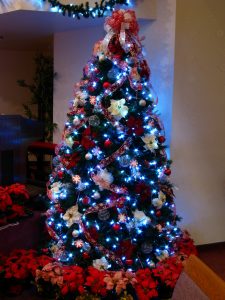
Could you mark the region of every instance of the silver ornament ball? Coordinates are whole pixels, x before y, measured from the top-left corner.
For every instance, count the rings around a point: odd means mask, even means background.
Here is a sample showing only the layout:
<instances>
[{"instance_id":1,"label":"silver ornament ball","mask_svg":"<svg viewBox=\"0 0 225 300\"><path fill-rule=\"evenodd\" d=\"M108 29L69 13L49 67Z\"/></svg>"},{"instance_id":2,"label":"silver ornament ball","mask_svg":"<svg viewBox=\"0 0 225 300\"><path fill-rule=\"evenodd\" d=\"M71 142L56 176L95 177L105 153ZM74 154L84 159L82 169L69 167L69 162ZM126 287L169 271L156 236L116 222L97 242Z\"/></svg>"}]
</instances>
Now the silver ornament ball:
<instances>
[{"instance_id":1,"label":"silver ornament ball","mask_svg":"<svg viewBox=\"0 0 225 300\"><path fill-rule=\"evenodd\" d=\"M86 185L82 182L79 182L77 189L80 191L82 191L86 189Z\"/></svg>"},{"instance_id":2,"label":"silver ornament ball","mask_svg":"<svg viewBox=\"0 0 225 300\"><path fill-rule=\"evenodd\" d=\"M92 154L91 153L87 153L85 156L86 161L87 160L91 160L92 158Z\"/></svg>"},{"instance_id":3,"label":"silver ornament ball","mask_svg":"<svg viewBox=\"0 0 225 300\"><path fill-rule=\"evenodd\" d=\"M99 199L101 196L99 192L95 192L92 197L95 199Z\"/></svg>"},{"instance_id":4,"label":"silver ornament ball","mask_svg":"<svg viewBox=\"0 0 225 300\"><path fill-rule=\"evenodd\" d=\"M129 155L124 155L120 157L119 162L122 167L128 167L130 164L131 159Z\"/></svg>"},{"instance_id":5,"label":"silver ornament ball","mask_svg":"<svg viewBox=\"0 0 225 300\"><path fill-rule=\"evenodd\" d=\"M89 243L85 242L83 246L83 250L89 252L91 249L91 247Z\"/></svg>"},{"instance_id":6,"label":"silver ornament ball","mask_svg":"<svg viewBox=\"0 0 225 300\"><path fill-rule=\"evenodd\" d=\"M98 217L101 221L105 221L109 219L110 215L110 212L106 209L102 209L104 210L100 210L98 213Z\"/></svg>"},{"instance_id":7,"label":"silver ornament ball","mask_svg":"<svg viewBox=\"0 0 225 300\"><path fill-rule=\"evenodd\" d=\"M152 244L149 242L146 242L142 243L141 247L141 251L145 254L148 254L152 252L153 248Z\"/></svg>"},{"instance_id":8,"label":"silver ornament ball","mask_svg":"<svg viewBox=\"0 0 225 300\"><path fill-rule=\"evenodd\" d=\"M97 115L93 115L89 117L89 122L90 126L98 126L100 124L100 120L98 116Z\"/></svg>"},{"instance_id":9,"label":"silver ornament ball","mask_svg":"<svg viewBox=\"0 0 225 300\"><path fill-rule=\"evenodd\" d=\"M76 116L75 115L73 122L74 125L76 126L80 124L80 119Z\"/></svg>"},{"instance_id":10,"label":"silver ornament ball","mask_svg":"<svg viewBox=\"0 0 225 300\"><path fill-rule=\"evenodd\" d=\"M79 235L79 230L76 230L76 229L72 231L72 236L74 237L78 237Z\"/></svg>"},{"instance_id":11,"label":"silver ornament ball","mask_svg":"<svg viewBox=\"0 0 225 300\"><path fill-rule=\"evenodd\" d=\"M139 105L143 107L146 106L146 101L143 99L139 101Z\"/></svg>"}]
</instances>

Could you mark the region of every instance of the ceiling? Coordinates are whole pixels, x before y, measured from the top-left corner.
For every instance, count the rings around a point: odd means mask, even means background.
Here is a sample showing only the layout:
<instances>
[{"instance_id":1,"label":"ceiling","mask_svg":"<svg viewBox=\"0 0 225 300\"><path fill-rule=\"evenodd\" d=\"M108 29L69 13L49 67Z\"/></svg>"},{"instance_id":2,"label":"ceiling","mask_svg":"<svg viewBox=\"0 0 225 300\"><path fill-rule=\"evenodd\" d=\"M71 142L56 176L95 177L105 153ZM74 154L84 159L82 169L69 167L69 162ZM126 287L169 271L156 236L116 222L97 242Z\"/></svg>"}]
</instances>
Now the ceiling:
<instances>
[{"instance_id":1,"label":"ceiling","mask_svg":"<svg viewBox=\"0 0 225 300\"><path fill-rule=\"evenodd\" d=\"M68 17L64 17L63 15L56 13L44 11L33 11L19 10L0 14L0 49L15 50L51 50L53 47L53 36L55 32L59 32L68 31L83 27L89 27L101 25L103 24L104 20L103 18L90 19L84 19L78 20L74 18Z\"/></svg>"}]
</instances>

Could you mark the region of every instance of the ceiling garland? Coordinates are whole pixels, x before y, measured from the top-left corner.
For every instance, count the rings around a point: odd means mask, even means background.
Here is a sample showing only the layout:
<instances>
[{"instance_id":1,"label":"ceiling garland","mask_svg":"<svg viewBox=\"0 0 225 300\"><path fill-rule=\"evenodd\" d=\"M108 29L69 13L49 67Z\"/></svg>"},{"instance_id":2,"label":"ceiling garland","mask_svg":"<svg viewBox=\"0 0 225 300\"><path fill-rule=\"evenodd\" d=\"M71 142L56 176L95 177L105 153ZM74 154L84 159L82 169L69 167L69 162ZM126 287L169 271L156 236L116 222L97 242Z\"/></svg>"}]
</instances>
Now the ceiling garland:
<instances>
[{"instance_id":1,"label":"ceiling garland","mask_svg":"<svg viewBox=\"0 0 225 300\"><path fill-rule=\"evenodd\" d=\"M85 3L75 4L62 4L60 1L56 0L44 0L42 1L47 1L51 6L53 8L57 8L59 12L65 15L79 19L82 17L87 18L91 17L94 18L99 17L103 17L108 11L112 11L115 5L118 4L123 5L127 5L129 4L129 0L102 0L98 2L96 1L94 6L90 6L89 2L85 0Z\"/></svg>"}]
</instances>

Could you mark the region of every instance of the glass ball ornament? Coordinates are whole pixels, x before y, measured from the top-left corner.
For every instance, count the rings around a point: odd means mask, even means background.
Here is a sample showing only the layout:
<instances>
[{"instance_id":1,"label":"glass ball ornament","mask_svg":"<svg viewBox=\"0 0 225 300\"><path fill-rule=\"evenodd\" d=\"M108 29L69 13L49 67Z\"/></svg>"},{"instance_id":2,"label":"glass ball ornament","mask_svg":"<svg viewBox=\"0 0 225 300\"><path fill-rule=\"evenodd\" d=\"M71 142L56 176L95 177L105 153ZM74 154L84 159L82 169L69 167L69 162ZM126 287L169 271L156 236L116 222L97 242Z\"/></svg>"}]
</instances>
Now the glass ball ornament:
<instances>
[{"instance_id":1,"label":"glass ball ornament","mask_svg":"<svg viewBox=\"0 0 225 300\"><path fill-rule=\"evenodd\" d=\"M77 189L80 191L82 191L86 189L86 185L82 182L81 181L78 185Z\"/></svg>"},{"instance_id":2,"label":"glass ball ornament","mask_svg":"<svg viewBox=\"0 0 225 300\"><path fill-rule=\"evenodd\" d=\"M99 200L101 196L99 192L95 192L92 197L97 200L98 198Z\"/></svg>"},{"instance_id":3,"label":"glass ball ornament","mask_svg":"<svg viewBox=\"0 0 225 300\"><path fill-rule=\"evenodd\" d=\"M152 252L153 248L152 244L149 242L143 242L141 245L141 250L144 254L148 254Z\"/></svg>"},{"instance_id":4,"label":"glass ball ornament","mask_svg":"<svg viewBox=\"0 0 225 300\"><path fill-rule=\"evenodd\" d=\"M80 120L76 115L73 120L73 124L76 126L80 124Z\"/></svg>"},{"instance_id":5,"label":"glass ball ornament","mask_svg":"<svg viewBox=\"0 0 225 300\"><path fill-rule=\"evenodd\" d=\"M89 117L89 122L90 126L94 126L95 127L99 125L100 124L100 120L98 116L97 115L93 115Z\"/></svg>"},{"instance_id":6,"label":"glass ball ornament","mask_svg":"<svg viewBox=\"0 0 225 300\"><path fill-rule=\"evenodd\" d=\"M93 156L92 155L91 153L87 153L85 156L86 161L87 160L91 160Z\"/></svg>"},{"instance_id":7,"label":"glass ball ornament","mask_svg":"<svg viewBox=\"0 0 225 300\"><path fill-rule=\"evenodd\" d=\"M143 99L142 98L139 102L139 105L143 107L146 106L146 101Z\"/></svg>"},{"instance_id":8,"label":"glass ball ornament","mask_svg":"<svg viewBox=\"0 0 225 300\"><path fill-rule=\"evenodd\" d=\"M104 210L100 210L98 213L98 216L99 220L104 221L108 220L110 216L110 214L109 210L105 209L102 209Z\"/></svg>"},{"instance_id":9,"label":"glass ball ornament","mask_svg":"<svg viewBox=\"0 0 225 300\"><path fill-rule=\"evenodd\" d=\"M120 157L119 162L122 167L128 167L130 164L131 159L129 155L124 155Z\"/></svg>"},{"instance_id":10,"label":"glass ball ornament","mask_svg":"<svg viewBox=\"0 0 225 300\"><path fill-rule=\"evenodd\" d=\"M72 231L72 236L76 238L77 237L79 236L79 230L76 230L76 229Z\"/></svg>"},{"instance_id":11,"label":"glass ball ornament","mask_svg":"<svg viewBox=\"0 0 225 300\"><path fill-rule=\"evenodd\" d=\"M89 243L87 242L85 242L83 246L83 250L89 252L91 249L91 247Z\"/></svg>"}]
</instances>

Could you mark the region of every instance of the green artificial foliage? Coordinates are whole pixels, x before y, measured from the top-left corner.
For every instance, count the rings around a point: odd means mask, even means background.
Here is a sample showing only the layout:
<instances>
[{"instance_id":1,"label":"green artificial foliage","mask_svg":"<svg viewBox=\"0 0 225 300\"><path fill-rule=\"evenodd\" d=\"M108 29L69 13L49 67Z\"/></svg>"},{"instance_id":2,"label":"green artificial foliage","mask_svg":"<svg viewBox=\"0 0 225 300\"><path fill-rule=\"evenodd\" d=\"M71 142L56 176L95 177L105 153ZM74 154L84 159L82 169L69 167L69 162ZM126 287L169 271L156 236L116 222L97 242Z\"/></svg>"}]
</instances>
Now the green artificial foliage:
<instances>
[{"instance_id":1,"label":"green artificial foliage","mask_svg":"<svg viewBox=\"0 0 225 300\"><path fill-rule=\"evenodd\" d=\"M24 110L27 117L32 119L36 119L44 123L44 139L48 141L52 141L54 129L57 127L57 124L53 122L53 91L54 79L56 76L53 66L53 61L52 57L42 54L38 54L34 57L35 67L35 72L32 83L27 83L24 79L16 80L20 87L26 88L30 91L31 95L31 100L27 104L23 104ZM35 105L37 113L33 113Z\"/></svg>"},{"instance_id":2,"label":"green artificial foliage","mask_svg":"<svg viewBox=\"0 0 225 300\"><path fill-rule=\"evenodd\" d=\"M92 7L90 6L89 1L84 1L84 3L76 4L65 4L61 2L63 1L53 0L44 0L42 1L47 1L53 8L56 7L58 8L59 12L61 12L64 16L67 15L70 17L73 17L79 19L82 17L86 18L93 17L91 18L99 17L97 18L104 17L107 11L112 11L117 4L122 5L128 5L128 1L126 0L102 0L98 2L96 1L94 6Z\"/></svg>"}]
</instances>

